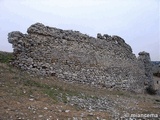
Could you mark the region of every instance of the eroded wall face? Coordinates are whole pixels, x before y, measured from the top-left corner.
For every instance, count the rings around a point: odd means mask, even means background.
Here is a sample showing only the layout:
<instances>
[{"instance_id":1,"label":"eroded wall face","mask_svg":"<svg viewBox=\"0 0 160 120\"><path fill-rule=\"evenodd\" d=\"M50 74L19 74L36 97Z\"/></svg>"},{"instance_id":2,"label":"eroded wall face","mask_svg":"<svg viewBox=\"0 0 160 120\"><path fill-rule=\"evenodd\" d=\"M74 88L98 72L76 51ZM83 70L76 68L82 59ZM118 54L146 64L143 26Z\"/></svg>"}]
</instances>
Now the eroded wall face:
<instances>
[{"instance_id":1,"label":"eroded wall face","mask_svg":"<svg viewBox=\"0 0 160 120\"><path fill-rule=\"evenodd\" d=\"M149 53L145 52L140 52L139 55L138 60L140 64L142 69L144 69L145 73L144 71L146 78L145 83L146 87L148 87L155 88L153 78L153 74L152 65Z\"/></svg>"},{"instance_id":2,"label":"eroded wall face","mask_svg":"<svg viewBox=\"0 0 160 120\"><path fill-rule=\"evenodd\" d=\"M139 92L142 92L144 87L144 82L146 78L144 69L141 68L134 54L132 54L132 50L130 46L120 37L116 36L102 35L98 34L97 38L91 37L85 34L83 34L77 31L67 30L63 30L46 26L40 23L36 23L27 29L28 34L23 34L19 32L12 32L8 34L8 40L13 46L14 51L15 59L12 63L16 66L33 74L40 75L48 75L52 76L54 75L65 80L83 83L87 84L91 84L95 86L101 86L109 88L118 89L122 89Z\"/></svg>"}]
</instances>

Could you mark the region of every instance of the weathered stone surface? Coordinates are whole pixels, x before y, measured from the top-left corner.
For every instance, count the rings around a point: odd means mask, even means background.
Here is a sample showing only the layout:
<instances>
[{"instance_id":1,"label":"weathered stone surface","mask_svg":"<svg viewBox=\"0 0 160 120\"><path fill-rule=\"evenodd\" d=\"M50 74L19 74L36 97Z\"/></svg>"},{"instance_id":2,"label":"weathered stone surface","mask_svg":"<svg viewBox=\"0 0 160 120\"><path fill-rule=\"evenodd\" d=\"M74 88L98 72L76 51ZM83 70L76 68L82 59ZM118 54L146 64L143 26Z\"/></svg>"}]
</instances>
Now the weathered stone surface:
<instances>
[{"instance_id":1,"label":"weathered stone surface","mask_svg":"<svg viewBox=\"0 0 160 120\"><path fill-rule=\"evenodd\" d=\"M96 38L81 33L77 31L67 30L63 30L51 27L46 26L40 23L36 23L27 29L28 34L23 34L19 32L12 32L8 34L8 41L13 44L15 59L13 62L14 65L22 69L30 72L34 74L43 75L54 75L56 76L72 82L78 82L92 85L97 86L102 86L107 88L128 90L138 92L142 92L144 88L144 83L146 80L146 76L144 70L146 68L140 68L140 63L132 52L131 48L123 39L118 36L110 36L106 34L104 35L98 34Z\"/></svg>"},{"instance_id":2,"label":"weathered stone surface","mask_svg":"<svg viewBox=\"0 0 160 120\"><path fill-rule=\"evenodd\" d=\"M149 53L142 51L144 52L140 52L139 55L138 60L140 63L141 68L143 68L145 72L145 75L147 79L146 78L145 84L147 87L150 86L153 88L153 79L152 64L150 58L150 57Z\"/></svg>"},{"instance_id":3,"label":"weathered stone surface","mask_svg":"<svg viewBox=\"0 0 160 120\"><path fill-rule=\"evenodd\" d=\"M102 39L103 39L103 37L99 32L97 35L97 38Z\"/></svg>"}]
</instances>

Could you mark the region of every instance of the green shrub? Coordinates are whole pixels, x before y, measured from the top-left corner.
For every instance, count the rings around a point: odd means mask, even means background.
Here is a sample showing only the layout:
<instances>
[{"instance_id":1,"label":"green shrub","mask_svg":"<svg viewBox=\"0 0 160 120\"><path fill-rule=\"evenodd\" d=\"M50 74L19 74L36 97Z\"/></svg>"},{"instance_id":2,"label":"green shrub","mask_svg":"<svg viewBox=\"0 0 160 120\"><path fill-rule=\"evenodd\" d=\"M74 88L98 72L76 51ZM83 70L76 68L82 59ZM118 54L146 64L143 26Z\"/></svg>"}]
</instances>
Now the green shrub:
<instances>
[{"instance_id":1,"label":"green shrub","mask_svg":"<svg viewBox=\"0 0 160 120\"><path fill-rule=\"evenodd\" d=\"M158 71L157 73L153 73L154 76L160 77L160 72Z\"/></svg>"},{"instance_id":2,"label":"green shrub","mask_svg":"<svg viewBox=\"0 0 160 120\"><path fill-rule=\"evenodd\" d=\"M155 95L157 92L157 90L154 90L153 87L150 86L146 88L147 93L151 95Z\"/></svg>"},{"instance_id":3,"label":"green shrub","mask_svg":"<svg viewBox=\"0 0 160 120\"><path fill-rule=\"evenodd\" d=\"M0 63L9 63L13 58L13 54L11 53L5 52L1 52L0 50Z\"/></svg>"}]
</instances>

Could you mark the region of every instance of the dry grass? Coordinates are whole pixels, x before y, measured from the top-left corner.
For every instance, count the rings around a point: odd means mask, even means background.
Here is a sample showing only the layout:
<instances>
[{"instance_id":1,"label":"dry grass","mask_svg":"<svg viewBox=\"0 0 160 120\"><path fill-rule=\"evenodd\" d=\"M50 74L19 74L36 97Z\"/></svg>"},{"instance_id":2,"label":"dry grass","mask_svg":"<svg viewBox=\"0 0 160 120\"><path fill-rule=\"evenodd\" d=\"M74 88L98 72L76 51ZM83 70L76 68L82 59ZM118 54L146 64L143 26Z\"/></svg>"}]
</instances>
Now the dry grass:
<instances>
[{"instance_id":1,"label":"dry grass","mask_svg":"<svg viewBox=\"0 0 160 120\"><path fill-rule=\"evenodd\" d=\"M98 116L102 118L109 118L109 117L108 113L104 112L93 112L93 115L90 114L90 112L76 108L75 106L71 106L66 104L65 101L58 101L54 95L50 95L48 92L52 86L55 89L59 89L56 94L60 94L60 92L76 95L81 94L78 90L82 87L76 89L77 87L73 85L60 81L55 78L49 78L33 77L24 72L22 72L17 69L2 63L0 63L0 95L1 106L0 107L0 119L4 120L13 119L42 119L57 120L55 119L63 120L75 117L76 118L82 118L82 114L84 118L84 120L89 120L96 119ZM65 112L66 110L70 110L69 112Z\"/></svg>"},{"instance_id":2,"label":"dry grass","mask_svg":"<svg viewBox=\"0 0 160 120\"><path fill-rule=\"evenodd\" d=\"M13 119L41 119L55 120L57 119L62 120L66 120L70 118L73 119L73 117L79 118L83 118L83 120L94 120L98 117L101 118L110 119L111 114L106 112L94 111L93 114L86 110L80 109L75 106L71 106L67 104L66 95L75 96L79 96L84 93L87 97L94 96L95 99L101 96L108 96L112 101L116 100L118 96L123 100L128 100L128 105L133 108L136 104L129 100L132 99L138 100L138 104L139 110L127 111L130 113L151 113L158 114L160 107L160 96L155 96L138 94L128 93L130 92L121 91L107 90L103 88L98 88L87 85L82 84L70 83L66 82L55 77L43 77L33 76L26 73L4 63L0 63L0 100L1 104L0 109L0 119L4 120ZM62 100L57 99L57 95L63 94ZM124 110L120 105L116 105L118 110ZM70 112L66 112L67 109Z\"/></svg>"}]
</instances>

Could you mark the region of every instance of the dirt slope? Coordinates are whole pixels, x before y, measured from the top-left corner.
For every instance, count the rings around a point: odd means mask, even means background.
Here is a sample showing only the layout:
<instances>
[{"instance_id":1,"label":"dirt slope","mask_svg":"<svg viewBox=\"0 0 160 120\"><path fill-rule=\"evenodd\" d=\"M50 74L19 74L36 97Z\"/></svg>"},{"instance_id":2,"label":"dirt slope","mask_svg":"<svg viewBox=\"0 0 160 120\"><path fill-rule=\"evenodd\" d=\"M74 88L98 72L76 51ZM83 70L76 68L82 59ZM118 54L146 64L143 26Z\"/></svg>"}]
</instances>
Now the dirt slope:
<instances>
[{"instance_id":1,"label":"dirt slope","mask_svg":"<svg viewBox=\"0 0 160 120\"><path fill-rule=\"evenodd\" d=\"M29 120L89 120L105 120L119 118L125 115L138 114L142 113L143 114L158 114L160 109L160 96L142 95L140 94L136 95L132 93L123 92L119 91L114 91L112 90L108 91L103 88L97 88L81 84L71 83L67 83L64 81L60 80L55 77L39 77L27 74L25 71L21 71L5 63L0 63L0 105L1 103L0 110L0 120L22 120L20 119Z\"/></svg>"}]
</instances>

